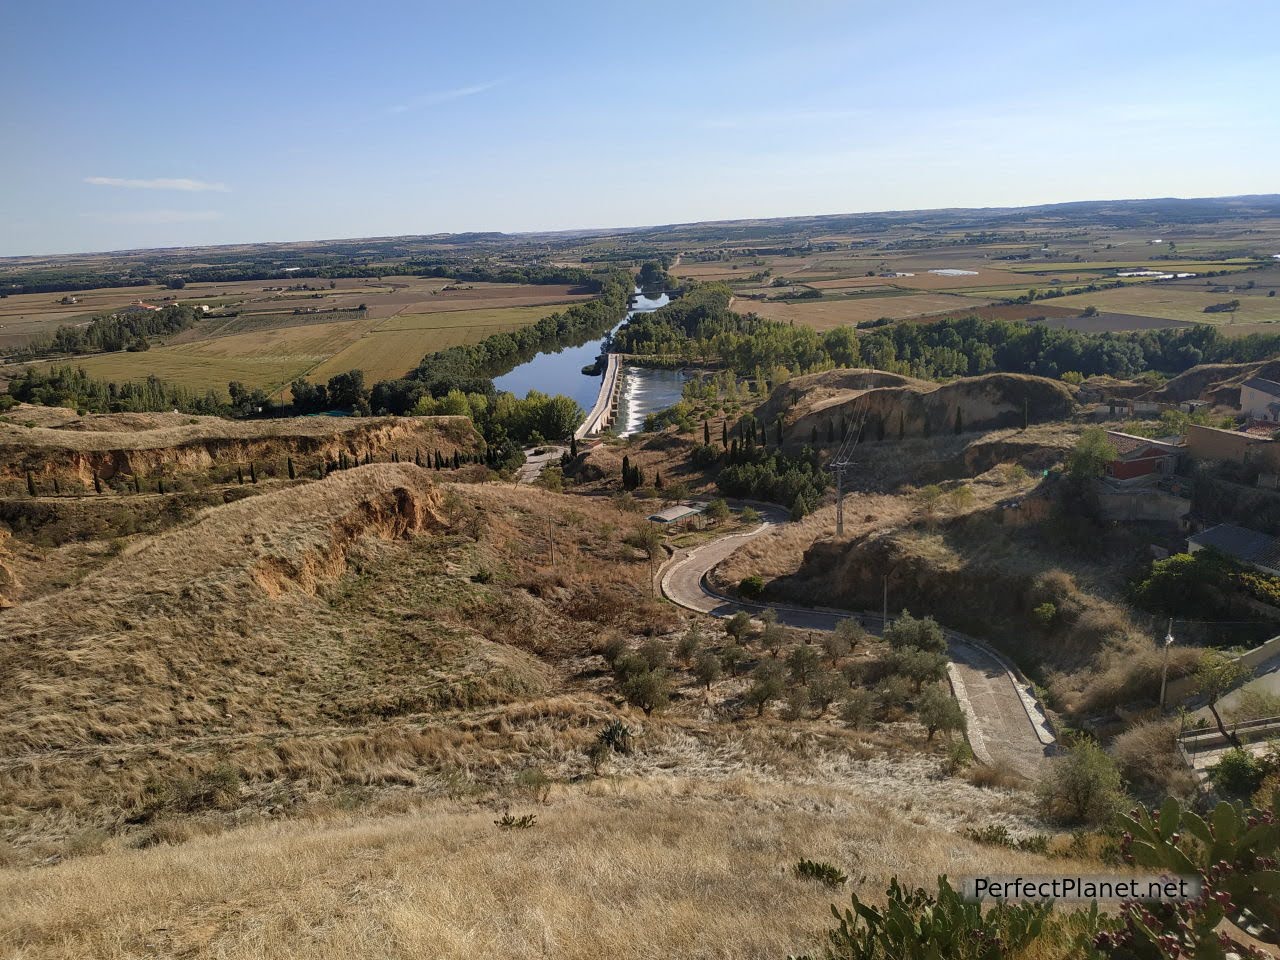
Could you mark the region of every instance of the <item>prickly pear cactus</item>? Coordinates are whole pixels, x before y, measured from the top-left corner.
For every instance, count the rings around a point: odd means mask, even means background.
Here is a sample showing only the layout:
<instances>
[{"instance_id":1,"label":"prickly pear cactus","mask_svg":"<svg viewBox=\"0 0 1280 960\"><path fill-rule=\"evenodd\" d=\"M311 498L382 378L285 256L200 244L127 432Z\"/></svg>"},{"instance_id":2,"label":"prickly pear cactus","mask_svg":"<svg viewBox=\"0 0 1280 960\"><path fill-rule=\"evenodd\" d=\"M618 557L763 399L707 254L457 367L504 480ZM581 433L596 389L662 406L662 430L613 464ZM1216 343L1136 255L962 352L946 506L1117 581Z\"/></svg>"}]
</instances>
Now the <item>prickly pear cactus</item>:
<instances>
[{"instance_id":1,"label":"prickly pear cactus","mask_svg":"<svg viewBox=\"0 0 1280 960\"><path fill-rule=\"evenodd\" d=\"M1206 821L1169 798L1155 817L1142 807L1129 814L1121 848L1128 863L1182 876L1198 876L1203 884L1200 896L1182 903L1126 903L1122 909L1123 926L1118 931L1099 934L1094 944L1111 956L1129 958L1195 957L1199 960L1219 960L1233 953L1244 956L1265 956L1235 940L1220 927L1225 918L1255 938L1266 943L1280 943L1280 821L1274 809L1246 811L1242 805L1220 802Z\"/></svg>"}]
</instances>

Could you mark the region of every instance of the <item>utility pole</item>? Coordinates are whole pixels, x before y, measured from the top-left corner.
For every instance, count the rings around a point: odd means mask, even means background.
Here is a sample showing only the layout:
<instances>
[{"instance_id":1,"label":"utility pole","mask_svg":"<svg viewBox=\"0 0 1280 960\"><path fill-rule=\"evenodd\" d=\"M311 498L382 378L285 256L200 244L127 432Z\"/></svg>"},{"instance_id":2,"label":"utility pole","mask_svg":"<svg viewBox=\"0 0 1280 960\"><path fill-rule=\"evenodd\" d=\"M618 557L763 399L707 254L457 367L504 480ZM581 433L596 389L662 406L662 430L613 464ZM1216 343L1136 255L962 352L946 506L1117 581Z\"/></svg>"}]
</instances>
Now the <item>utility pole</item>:
<instances>
[{"instance_id":1,"label":"utility pole","mask_svg":"<svg viewBox=\"0 0 1280 960\"><path fill-rule=\"evenodd\" d=\"M842 538L844 534L843 511L843 490L844 468L833 466L835 475L837 491L836 512L836 534L837 538Z\"/></svg>"},{"instance_id":2,"label":"utility pole","mask_svg":"<svg viewBox=\"0 0 1280 960\"><path fill-rule=\"evenodd\" d=\"M1167 674L1170 648L1174 641L1172 633L1172 618L1168 620L1167 632L1164 641L1164 652L1162 668L1161 690L1159 703L1162 713L1166 705Z\"/></svg>"},{"instance_id":3,"label":"utility pole","mask_svg":"<svg viewBox=\"0 0 1280 960\"><path fill-rule=\"evenodd\" d=\"M844 492L844 479L846 472L852 468L851 458L860 437L867 418L867 412L865 408L860 417L855 414L839 448L827 466L835 475L837 491L836 510L836 538L844 536L843 508Z\"/></svg>"}]
</instances>

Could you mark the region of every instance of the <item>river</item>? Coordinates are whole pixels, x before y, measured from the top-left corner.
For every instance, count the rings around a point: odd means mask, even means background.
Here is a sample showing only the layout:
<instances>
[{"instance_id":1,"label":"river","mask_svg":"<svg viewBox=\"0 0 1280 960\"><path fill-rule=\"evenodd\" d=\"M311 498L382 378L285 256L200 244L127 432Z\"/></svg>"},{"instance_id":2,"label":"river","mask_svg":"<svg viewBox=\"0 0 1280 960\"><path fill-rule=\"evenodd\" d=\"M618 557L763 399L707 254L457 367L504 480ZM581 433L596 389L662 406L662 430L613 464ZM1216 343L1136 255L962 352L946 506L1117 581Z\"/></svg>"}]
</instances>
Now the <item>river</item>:
<instances>
[{"instance_id":1,"label":"river","mask_svg":"<svg viewBox=\"0 0 1280 960\"><path fill-rule=\"evenodd\" d=\"M598 396L603 374L584 375L582 369L593 364L602 352L606 338L598 338L579 345L541 352L493 381L496 388L523 397L532 389L548 394L563 394L577 401L584 411L590 410ZM618 422L615 429L623 436L639 431L647 415L669 407L680 399L685 376L682 371L626 366ZM668 303L670 298L664 293L655 298L646 297L638 291L630 310L614 331L637 313L651 312Z\"/></svg>"}]
</instances>

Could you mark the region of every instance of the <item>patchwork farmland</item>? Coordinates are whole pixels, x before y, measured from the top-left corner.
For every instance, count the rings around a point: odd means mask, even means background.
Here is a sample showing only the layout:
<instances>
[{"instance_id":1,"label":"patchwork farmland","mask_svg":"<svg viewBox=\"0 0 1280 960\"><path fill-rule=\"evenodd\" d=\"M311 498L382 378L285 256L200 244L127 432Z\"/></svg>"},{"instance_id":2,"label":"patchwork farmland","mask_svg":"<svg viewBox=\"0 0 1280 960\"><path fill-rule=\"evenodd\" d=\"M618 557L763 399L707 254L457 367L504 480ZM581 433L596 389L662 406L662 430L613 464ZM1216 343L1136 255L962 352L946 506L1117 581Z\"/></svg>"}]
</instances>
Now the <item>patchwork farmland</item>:
<instances>
[{"instance_id":1,"label":"patchwork farmland","mask_svg":"<svg viewBox=\"0 0 1280 960\"><path fill-rule=\"evenodd\" d=\"M60 297L36 294L5 299L0 316L0 343L13 349L67 322L66 309L93 310L82 318L139 302L157 305L176 302L209 306L208 318L144 352L119 352L76 357L73 362L95 377L117 381L142 379L150 375L193 389L223 392L233 379L284 397L289 382L300 377L322 380L346 370L361 368L370 381L404 375L425 355L452 346L470 344L492 334L518 329L592 295L566 285L460 283L438 278L399 277L383 280L304 281L291 285L281 281L251 281L193 285L176 292L158 286L86 291L73 308L58 304Z\"/></svg>"}]
</instances>

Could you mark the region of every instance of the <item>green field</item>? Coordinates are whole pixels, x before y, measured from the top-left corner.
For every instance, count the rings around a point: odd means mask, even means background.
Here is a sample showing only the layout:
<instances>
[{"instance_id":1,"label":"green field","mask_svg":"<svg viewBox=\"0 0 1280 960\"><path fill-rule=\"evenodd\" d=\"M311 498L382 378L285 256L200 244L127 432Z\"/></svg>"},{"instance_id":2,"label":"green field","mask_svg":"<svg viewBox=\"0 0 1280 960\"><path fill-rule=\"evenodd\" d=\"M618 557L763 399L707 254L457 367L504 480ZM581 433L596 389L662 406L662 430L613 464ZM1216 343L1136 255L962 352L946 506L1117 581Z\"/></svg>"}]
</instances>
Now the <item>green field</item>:
<instances>
[{"instance_id":1,"label":"green field","mask_svg":"<svg viewBox=\"0 0 1280 960\"><path fill-rule=\"evenodd\" d=\"M1052 299L1048 302L1056 306L1081 309L1092 305L1103 311L1222 325L1241 323L1280 323L1280 297L1246 295L1242 292L1228 293L1214 293L1177 286L1148 283ZM1239 299L1240 307L1234 313L1204 313L1204 307Z\"/></svg>"},{"instance_id":2,"label":"green field","mask_svg":"<svg viewBox=\"0 0 1280 960\"><path fill-rule=\"evenodd\" d=\"M547 304L399 315L381 319L343 320L277 327L187 340L137 353L122 352L86 357L73 361L97 378L119 381L144 379L148 374L200 391L212 389L225 394L227 383L234 380L276 394L300 376L319 381L351 369L363 369L369 382L403 376L428 354L454 346L472 344L495 333L513 331L565 308L561 305ZM253 315L237 319L242 323L253 323Z\"/></svg>"},{"instance_id":3,"label":"green field","mask_svg":"<svg viewBox=\"0 0 1280 960\"><path fill-rule=\"evenodd\" d=\"M473 344L493 334L516 330L564 308L553 306L517 307L453 311L440 313L399 315L380 322L375 328L310 372L310 379L324 380L333 375L351 369L362 369L369 380L388 379L402 376L414 367L423 356L449 347Z\"/></svg>"}]
</instances>

